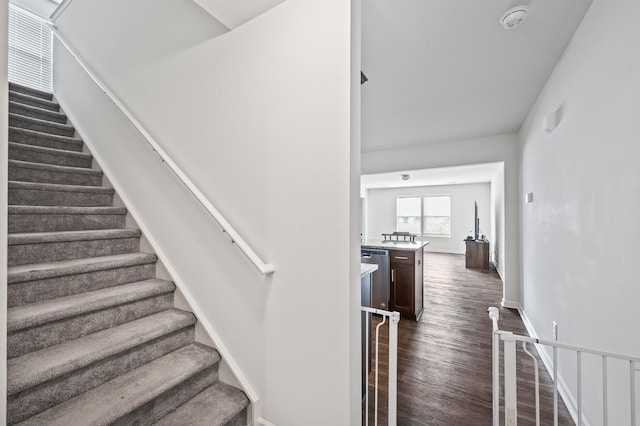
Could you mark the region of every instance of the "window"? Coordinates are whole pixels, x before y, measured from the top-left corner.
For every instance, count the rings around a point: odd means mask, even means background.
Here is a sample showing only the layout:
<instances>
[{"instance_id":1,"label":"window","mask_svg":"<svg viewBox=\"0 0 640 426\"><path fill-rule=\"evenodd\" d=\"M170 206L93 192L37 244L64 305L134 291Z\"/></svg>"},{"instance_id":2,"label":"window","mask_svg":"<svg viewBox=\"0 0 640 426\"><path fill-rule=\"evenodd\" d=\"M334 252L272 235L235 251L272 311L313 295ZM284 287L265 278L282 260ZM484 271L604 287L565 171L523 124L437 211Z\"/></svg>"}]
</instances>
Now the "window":
<instances>
[{"instance_id":1,"label":"window","mask_svg":"<svg viewBox=\"0 0 640 426\"><path fill-rule=\"evenodd\" d=\"M8 75L9 81L46 91L51 91L52 87L52 34L47 24L41 19L32 14L10 4L9 11L8 44Z\"/></svg>"},{"instance_id":2,"label":"window","mask_svg":"<svg viewBox=\"0 0 640 426\"><path fill-rule=\"evenodd\" d=\"M450 237L451 229L450 206L450 197L446 195L418 197L414 196L410 197L401 197L397 198L397 231L404 231L423 236L433 236Z\"/></svg>"},{"instance_id":3,"label":"window","mask_svg":"<svg viewBox=\"0 0 640 426\"><path fill-rule=\"evenodd\" d=\"M423 234L438 236L450 236L450 196L427 196L422 199L423 203L423 214L424 221Z\"/></svg>"},{"instance_id":4,"label":"window","mask_svg":"<svg viewBox=\"0 0 640 426\"><path fill-rule=\"evenodd\" d=\"M421 197L403 197L397 199L397 231L403 231L410 232L414 234L421 234Z\"/></svg>"}]
</instances>

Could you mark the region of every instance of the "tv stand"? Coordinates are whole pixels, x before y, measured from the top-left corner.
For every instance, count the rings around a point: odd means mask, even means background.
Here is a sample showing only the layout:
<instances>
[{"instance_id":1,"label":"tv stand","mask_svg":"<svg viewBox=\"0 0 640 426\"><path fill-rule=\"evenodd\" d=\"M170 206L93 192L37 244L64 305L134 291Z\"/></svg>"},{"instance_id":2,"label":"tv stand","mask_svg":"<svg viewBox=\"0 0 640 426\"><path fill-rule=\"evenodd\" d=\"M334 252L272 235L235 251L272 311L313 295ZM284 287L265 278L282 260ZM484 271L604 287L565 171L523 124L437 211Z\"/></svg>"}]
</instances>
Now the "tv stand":
<instances>
[{"instance_id":1,"label":"tv stand","mask_svg":"<svg viewBox=\"0 0 640 426\"><path fill-rule=\"evenodd\" d=\"M489 270L489 242L485 240L465 240L466 246L466 252L465 267L471 269L482 269Z\"/></svg>"}]
</instances>

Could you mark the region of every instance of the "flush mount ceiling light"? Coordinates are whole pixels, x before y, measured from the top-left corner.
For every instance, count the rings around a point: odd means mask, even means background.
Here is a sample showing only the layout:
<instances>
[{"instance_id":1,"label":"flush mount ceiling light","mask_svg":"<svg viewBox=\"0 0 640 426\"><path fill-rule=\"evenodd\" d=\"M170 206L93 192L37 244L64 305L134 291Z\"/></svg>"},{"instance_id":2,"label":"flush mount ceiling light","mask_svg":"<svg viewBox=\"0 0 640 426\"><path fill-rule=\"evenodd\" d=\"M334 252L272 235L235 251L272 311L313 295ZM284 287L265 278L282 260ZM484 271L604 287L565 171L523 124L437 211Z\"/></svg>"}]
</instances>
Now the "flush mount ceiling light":
<instances>
[{"instance_id":1,"label":"flush mount ceiling light","mask_svg":"<svg viewBox=\"0 0 640 426\"><path fill-rule=\"evenodd\" d=\"M519 25L525 19L529 12L529 7L524 5L520 5L512 8L503 13L500 18L500 22L505 29L509 30L513 29Z\"/></svg>"},{"instance_id":2,"label":"flush mount ceiling light","mask_svg":"<svg viewBox=\"0 0 640 426\"><path fill-rule=\"evenodd\" d=\"M410 175L408 174L402 174L401 177L402 180L406 181L410 179Z\"/></svg>"}]
</instances>

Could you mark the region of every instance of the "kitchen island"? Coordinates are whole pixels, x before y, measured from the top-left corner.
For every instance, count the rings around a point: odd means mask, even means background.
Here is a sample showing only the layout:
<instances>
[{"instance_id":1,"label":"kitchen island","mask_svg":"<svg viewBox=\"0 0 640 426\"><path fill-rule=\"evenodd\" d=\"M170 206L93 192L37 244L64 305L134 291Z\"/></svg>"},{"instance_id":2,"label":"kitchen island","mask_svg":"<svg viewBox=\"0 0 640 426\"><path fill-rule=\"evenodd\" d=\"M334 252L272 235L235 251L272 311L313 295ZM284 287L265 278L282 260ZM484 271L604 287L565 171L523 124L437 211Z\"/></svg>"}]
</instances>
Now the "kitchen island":
<instances>
[{"instance_id":1,"label":"kitchen island","mask_svg":"<svg viewBox=\"0 0 640 426\"><path fill-rule=\"evenodd\" d=\"M374 254L377 263L387 263L379 266L379 272L388 271L381 274L373 274L372 293L373 307L393 311L398 311L402 317L419 321L424 309L423 300L423 278L424 266L423 261L424 247L430 243L426 241L397 241L367 240L361 243L362 263L371 262ZM388 308L380 306L388 300Z\"/></svg>"}]
</instances>

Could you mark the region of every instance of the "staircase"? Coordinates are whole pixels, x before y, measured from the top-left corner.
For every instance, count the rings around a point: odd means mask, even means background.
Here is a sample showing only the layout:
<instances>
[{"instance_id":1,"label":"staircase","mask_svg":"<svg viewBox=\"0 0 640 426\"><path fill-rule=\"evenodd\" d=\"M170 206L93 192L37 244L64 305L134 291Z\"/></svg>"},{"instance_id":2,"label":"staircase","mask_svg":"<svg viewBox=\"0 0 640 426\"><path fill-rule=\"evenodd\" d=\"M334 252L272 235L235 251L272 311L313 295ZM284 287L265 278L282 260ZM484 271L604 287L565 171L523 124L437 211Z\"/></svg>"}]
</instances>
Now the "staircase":
<instances>
[{"instance_id":1,"label":"staircase","mask_svg":"<svg viewBox=\"0 0 640 426\"><path fill-rule=\"evenodd\" d=\"M155 278L156 255L140 252L140 230L125 228L126 209L113 206L114 189L102 186L102 172L92 168L92 159L51 94L9 83L9 114L8 301L8 403L7 425L219 425L242 426L247 424L248 399L243 392L218 381L219 354L213 349L194 341L196 317L191 313L174 308L174 283Z\"/></svg>"}]
</instances>

